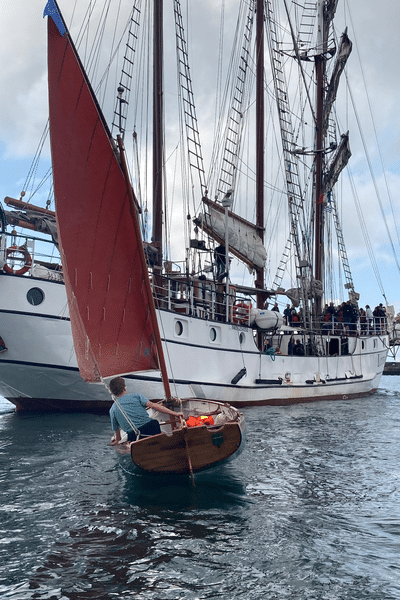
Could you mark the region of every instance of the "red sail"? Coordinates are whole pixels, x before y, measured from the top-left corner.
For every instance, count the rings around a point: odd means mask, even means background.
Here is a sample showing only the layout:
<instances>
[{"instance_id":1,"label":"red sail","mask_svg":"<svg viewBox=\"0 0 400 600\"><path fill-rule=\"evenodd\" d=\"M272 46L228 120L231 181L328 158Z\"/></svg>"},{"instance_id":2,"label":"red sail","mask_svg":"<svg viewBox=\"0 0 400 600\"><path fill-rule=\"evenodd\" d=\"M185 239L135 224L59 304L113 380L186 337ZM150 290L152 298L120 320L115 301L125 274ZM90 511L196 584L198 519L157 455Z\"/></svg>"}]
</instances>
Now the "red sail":
<instances>
[{"instance_id":1,"label":"red sail","mask_svg":"<svg viewBox=\"0 0 400 600\"><path fill-rule=\"evenodd\" d=\"M135 226L132 201L128 193L126 182L102 114L75 50L67 34L61 35L52 18L48 18L48 68L51 147L57 220L61 255L68 298L75 350L81 375L87 382L134 371L159 368L149 308L150 301L144 282L148 274L140 259L142 241Z\"/></svg>"}]
</instances>

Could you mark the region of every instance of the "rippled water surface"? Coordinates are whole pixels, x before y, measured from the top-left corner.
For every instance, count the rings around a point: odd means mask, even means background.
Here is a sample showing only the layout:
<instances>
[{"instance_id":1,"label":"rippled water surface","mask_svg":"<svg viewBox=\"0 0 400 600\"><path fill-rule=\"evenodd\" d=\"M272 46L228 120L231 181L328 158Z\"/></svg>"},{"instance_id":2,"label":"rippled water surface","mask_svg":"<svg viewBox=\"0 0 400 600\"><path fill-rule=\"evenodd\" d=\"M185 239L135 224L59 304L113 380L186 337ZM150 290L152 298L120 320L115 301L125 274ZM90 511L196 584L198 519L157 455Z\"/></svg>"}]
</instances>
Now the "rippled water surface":
<instances>
[{"instance_id":1,"label":"rippled water surface","mask_svg":"<svg viewBox=\"0 0 400 600\"><path fill-rule=\"evenodd\" d=\"M116 451L107 446L111 431L108 416L78 415L17 416L0 403L0 531L0 597L15 599L180 599L272 599L320 600L400 599L400 377L385 376L379 391L371 397L352 401L325 402L286 407L268 407L245 409L249 437L244 453L233 463L212 473L197 475L195 488L187 478L161 478L128 474L120 468Z\"/></svg>"}]
</instances>

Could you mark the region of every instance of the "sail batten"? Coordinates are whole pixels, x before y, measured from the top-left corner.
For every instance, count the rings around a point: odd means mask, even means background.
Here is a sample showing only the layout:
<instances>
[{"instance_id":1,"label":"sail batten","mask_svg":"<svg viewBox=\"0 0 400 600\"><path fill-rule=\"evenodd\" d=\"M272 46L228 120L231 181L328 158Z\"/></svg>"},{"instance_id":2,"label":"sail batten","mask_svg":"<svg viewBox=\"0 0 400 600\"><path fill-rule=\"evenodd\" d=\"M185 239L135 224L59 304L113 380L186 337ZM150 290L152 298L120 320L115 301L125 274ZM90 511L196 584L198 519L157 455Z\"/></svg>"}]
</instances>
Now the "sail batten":
<instances>
[{"instance_id":1,"label":"sail batten","mask_svg":"<svg viewBox=\"0 0 400 600\"><path fill-rule=\"evenodd\" d=\"M62 36L52 18L48 18L48 41L49 47L48 66L51 143L57 222L75 349L81 376L87 381L134 371L156 369L160 368L154 341L153 323L147 318L149 299L143 280L146 276L140 258L140 240L137 235L132 212L134 210L124 174L119 163L115 146L81 64L68 34ZM105 253L104 248L113 249Z\"/></svg>"}]
</instances>

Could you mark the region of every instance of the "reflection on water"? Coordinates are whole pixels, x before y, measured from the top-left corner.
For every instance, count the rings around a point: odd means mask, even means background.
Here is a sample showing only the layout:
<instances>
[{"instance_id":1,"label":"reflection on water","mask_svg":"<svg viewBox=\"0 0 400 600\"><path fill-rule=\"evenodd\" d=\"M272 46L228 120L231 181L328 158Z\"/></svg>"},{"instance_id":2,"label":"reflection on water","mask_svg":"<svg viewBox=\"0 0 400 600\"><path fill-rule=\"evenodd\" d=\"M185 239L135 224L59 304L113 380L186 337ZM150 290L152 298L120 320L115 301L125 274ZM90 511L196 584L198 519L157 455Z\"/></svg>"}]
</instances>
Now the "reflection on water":
<instances>
[{"instance_id":1,"label":"reflection on water","mask_svg":"<svg viewBox=\"0 0 400 600\"><path fill-rule=\"evenodd\" d=\"M219 598L223 599L370 600L392 600L400 598L400 574L397 560L400 530L400 497L399 482L400 434L399 400L396 377L385 377L381 391L369 398L352 401L315 403L288 407L247 408L248 446L239 459L224 467L197 475L194 488L189 478L130 474L119 467L119 456L108 446L110 427L107 417L87 415L53 415L20 417L12 413L0 415L0 530L0 596L16 599L103 599L128 598L157 600Z\"/></svg>"},{"instance_id":2,"label":"reflection on water","mask_svg":"<svg viewBox=\"0 0 400 600\"><path fill-rule=\"evenodd\" d=\"M226 508L241 505L244 487L227 475L222 475L222 481L213 480L197 481L195 489L187 479L165 481L161 478L133 476L123 482L118 511L114 503L97 507L93 512L87 504L80 507L86 515L86 523L69 530L67 535L56 541L51 552L29 582L30 588L38 590L47 590L55 578L69 598L91 598L94 586L98 592L100 583L112 585L109 594L124 593L128 588L132 595L140 593L152 599L154 591L168 588L168 598L179 598L179 587L188 585L195 590L197 586L188 574L196 570L201 571L199 564L195 566L204 550L201 562L207 563L207 570L212 569L214 560L208 555L207 546L219 546L219 554L230 550L233 535L239 540L245 528L245 517L223 514L221 503ZM103 590L104 598L113 597Z\"/></svg>"},{"instance_id":3,"label":"reflection on water","mask_svg":"<svg viewBox=\"0 0 400 600\"><path fill-rule=\"evenodd\" d=\"M221 510L243 505L250 500L246 496L246 489L244 483L235 476L234 468L230 465L226 467L219 467L211 473L200 473L196 475L194 487L189 476L167 476L162 475L154 476L147 474L126 475L124 482L122 499L132 505L150 508L155 511L160 509L164 511L197 510L207 510L217 507Z\"/></svg>"}]
</instances>

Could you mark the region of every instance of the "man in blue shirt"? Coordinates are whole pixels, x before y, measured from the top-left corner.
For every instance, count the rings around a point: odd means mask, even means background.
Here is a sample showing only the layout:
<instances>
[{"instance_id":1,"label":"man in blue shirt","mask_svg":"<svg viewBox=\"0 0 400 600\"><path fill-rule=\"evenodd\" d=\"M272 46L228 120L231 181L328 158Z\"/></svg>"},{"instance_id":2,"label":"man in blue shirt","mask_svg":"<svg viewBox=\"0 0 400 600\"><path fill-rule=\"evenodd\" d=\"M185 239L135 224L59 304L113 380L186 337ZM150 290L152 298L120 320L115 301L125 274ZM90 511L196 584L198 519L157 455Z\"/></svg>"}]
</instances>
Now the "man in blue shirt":
<instances>
[{"instance_id":1,"label":"man in blue shirt","mask_svg":"<svg viewBox=\"0 0 400 600\"><path fill-rule=\"evenodd\" d=\"M125 382L122 377L117 377L110 381L109 387L111 392L118 400L118 406L115 402L109 412L114 435L111 440L111 445L118 444L121 440L121 429L128 434L128 441L135 441L137 436L130 423L131 421L143 436L154 435L161 433L160 425L158 421L149 417L146 408L152 408L157 411L168 414L176 418L183 417L183 413L178 413L171 410L162 405L150 402L146 397L138 393L127 394Z\"/></svg>"}]
</instances>

